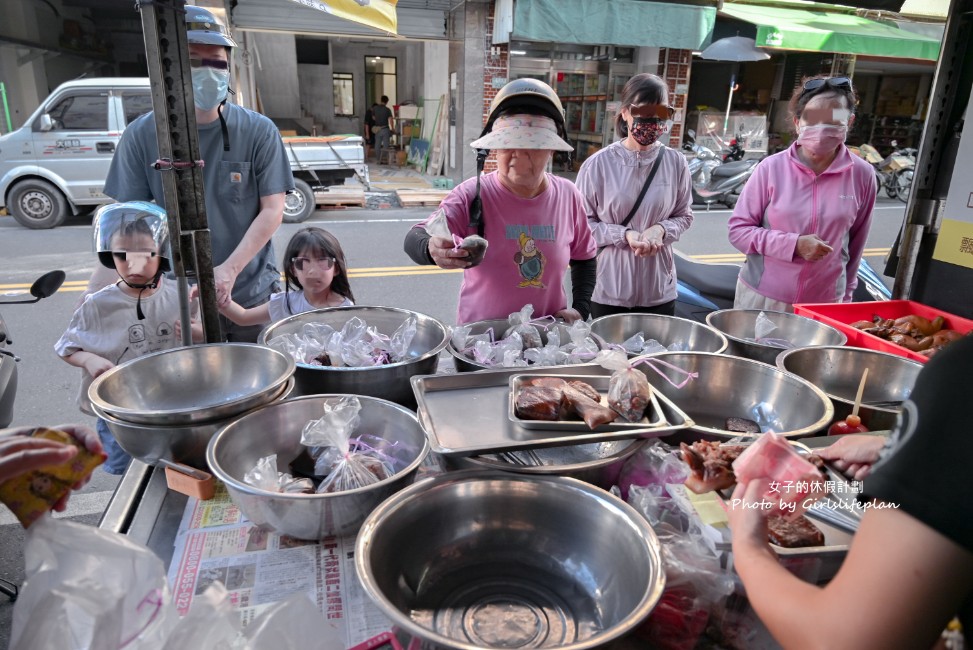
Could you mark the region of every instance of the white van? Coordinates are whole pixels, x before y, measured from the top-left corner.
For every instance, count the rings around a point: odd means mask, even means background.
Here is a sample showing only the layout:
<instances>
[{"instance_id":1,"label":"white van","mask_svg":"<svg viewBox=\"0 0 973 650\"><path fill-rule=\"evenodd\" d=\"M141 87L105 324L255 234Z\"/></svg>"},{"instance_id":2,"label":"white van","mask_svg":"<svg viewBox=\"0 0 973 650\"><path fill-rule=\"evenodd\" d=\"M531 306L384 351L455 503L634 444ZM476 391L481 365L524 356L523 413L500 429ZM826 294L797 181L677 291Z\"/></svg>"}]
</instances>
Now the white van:
<instances>
[{"instance_id":1,"label":"white van","mask_svg":"<svg viewBox=\"0 0 973 650\"><path fill-rule=\"evenodd\" d=\"M77 214L112 201L102 193L110 164L122 132L129 122L153 109L148 78L96 78L70 81L58 86L19 130L0 137L0 208L5 207L21 225L34 229L58 227L70 214Z\"/></svg>"}]
</instances>

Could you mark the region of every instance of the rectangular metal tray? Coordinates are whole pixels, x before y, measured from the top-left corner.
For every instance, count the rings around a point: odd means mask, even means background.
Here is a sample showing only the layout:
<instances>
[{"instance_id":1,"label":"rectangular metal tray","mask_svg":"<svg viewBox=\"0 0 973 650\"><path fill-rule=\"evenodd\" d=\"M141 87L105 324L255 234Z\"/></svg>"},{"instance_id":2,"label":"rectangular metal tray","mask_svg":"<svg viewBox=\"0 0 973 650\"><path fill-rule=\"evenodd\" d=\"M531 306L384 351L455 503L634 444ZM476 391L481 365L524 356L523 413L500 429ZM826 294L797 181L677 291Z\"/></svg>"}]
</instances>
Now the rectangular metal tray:
<instances>
[{"instance_id":1,"label":"rectangular metal tray","mask_svg":"<svg viewBox=\"0 0 973 650\"><path fill-rule=\"evenodd\" d=\"M650 406L646 409L650 415L637 422L616 421L591 429L581 420L535 420L519 418L516 414L516 396L532 379L552 376L546 373L537 373L512 375L509 380L508 418L512 422L525 428L559 431L596 432L606 432L644 429L648 427L659 427L667 424L657 397L658 391L652 389ZM562 379L582 381L590 385L602 395L601 404L607 407L607 393L611 377L604 375L564 375Z\"/></svg>"},{"instance_id":2,"label":"rectangular metal tray","mask_svg":"<svg viewBox=\"0 0 973 650\"><path fill-rule=\"evenodd\" d=\"M507 415L509 400L509 380L512 375L523 374L523 367L446 375L418 375L410 378L418 406L418 418L428 437L433 451L448 456L468 456L499 451L591 443L605 440L660 437L693 426L694 422L673 404L661 395L660 406L668 424L658 427L600 433L559 430L531 430L511 422ZM546 368L543 374L556 376L581 374L609 376L611 372L594 363L560 368Z\"/></svg>"}]
</instances>

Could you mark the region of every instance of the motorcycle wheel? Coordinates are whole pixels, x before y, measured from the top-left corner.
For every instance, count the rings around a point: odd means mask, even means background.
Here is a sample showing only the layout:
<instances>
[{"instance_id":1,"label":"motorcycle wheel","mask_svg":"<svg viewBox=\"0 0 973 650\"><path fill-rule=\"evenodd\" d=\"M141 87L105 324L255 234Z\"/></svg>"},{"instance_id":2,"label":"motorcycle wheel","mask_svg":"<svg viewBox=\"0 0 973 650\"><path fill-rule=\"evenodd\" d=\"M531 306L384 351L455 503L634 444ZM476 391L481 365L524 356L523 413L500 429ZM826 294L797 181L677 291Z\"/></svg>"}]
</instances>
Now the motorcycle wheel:
<instances>
[{"instance_id":1,"label":"motorcycle wheel","mask_svg":"<svg viewBox=\"0 0 973 650\"><path fill-rule=\"evenodd\" d=\"M904 169L897 172L893 178L893 182L897 189L895 198L905 203L907 203L911 194L911 189L914 173L914 169Z\"/></svg>"},{"instance_id":2,"label":"motorcycle wheel","mask_svg":"<svg viewBox=\"0 0 973 650\"><path fill-rule=\"evenodd\" d=\"M891 200L897 198L898 189L895 183L895 177L893 174L884 184L884 188L887 195Z\"/></svg>"}]
</instances>

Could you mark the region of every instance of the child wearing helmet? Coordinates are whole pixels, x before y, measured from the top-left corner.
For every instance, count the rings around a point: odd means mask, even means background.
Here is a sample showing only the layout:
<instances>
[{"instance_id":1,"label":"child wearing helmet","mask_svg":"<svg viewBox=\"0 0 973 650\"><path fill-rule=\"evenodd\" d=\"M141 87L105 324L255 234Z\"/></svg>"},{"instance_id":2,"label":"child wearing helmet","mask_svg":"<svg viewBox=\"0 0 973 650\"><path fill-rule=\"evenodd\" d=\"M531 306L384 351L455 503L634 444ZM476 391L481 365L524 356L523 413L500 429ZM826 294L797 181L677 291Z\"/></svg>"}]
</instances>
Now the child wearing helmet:
<instances>
[{"instance_id":1,"label":"child wearing helmet","mask_svg":"<svg viewBox=\"0 0 973 650\"><path fill-rule=\"evenodd\" d=\"M95 249L102 265L117 272L116 282L88 296L75 312L67 329L55 345L55 352L69 364L82 369L82 379L78 402L82 411L93 415L88 397L88 389L93 379L121 363L143 355L179 346L179 302L176 284L167 280L163 274L170 268L170 247L166 214L158 205L144 202L130 202L103 206L96 212L94 234ZM102 467L110 474L123 474L131 457L115 442L104 420L98 418L96 429L109 458Z\"/></svg>"}]
</instances>

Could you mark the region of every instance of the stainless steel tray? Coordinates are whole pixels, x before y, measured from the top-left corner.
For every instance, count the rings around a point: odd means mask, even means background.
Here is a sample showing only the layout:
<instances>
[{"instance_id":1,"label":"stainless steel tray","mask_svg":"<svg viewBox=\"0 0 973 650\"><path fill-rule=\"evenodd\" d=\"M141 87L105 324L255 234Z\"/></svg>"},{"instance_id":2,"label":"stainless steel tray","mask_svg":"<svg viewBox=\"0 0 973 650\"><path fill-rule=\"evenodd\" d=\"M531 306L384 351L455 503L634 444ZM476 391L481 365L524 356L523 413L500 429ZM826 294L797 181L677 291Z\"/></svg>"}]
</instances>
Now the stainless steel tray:
<instances>
[{"instance_id":1,"label":"stainless steel tray","mask_svg":"<svg viewBox=\"0 0 973 650\"><path fill-rule=\"evenodd\" d=\"M535 420L519 418L516 414L516 395L533 379L552 376L545 373L537 373L512 375L509 380L508 418L512 422L525 428L559 431L596 432L606 432L644 429L648 427L659 427L667 424L657 397L658 391L652 389L650 406L647 410L648 416L637 422L616 421L591 429L582 420ZM607 407L607 393L611 376L601 375L563 375L564 380L578 380L589 384L602 395L601 404Z\"/></svg>"},{"instance_id":2,"label":"stainless steel tray","mask_svg":"<svg viewBox=\"0 0 973 650\"><path fill-rule=\"evenodd\" d=\"M417 414L434 451L447 456L467 456L500 451L589 443L617 439L661 437L675 431L693 426L693 421L668 400L659 402L667 422L666 426L600 433L559 430L531 430L511 422L507 415L509 400L509 380L512 375L523 374L523 367L447 375L416 375L411 380L418 406ZM578 366L552 367L544 370L545 375L557 376L582 374L609 376L611 372L593 363Z\"/></svg>"}]
</instances>

